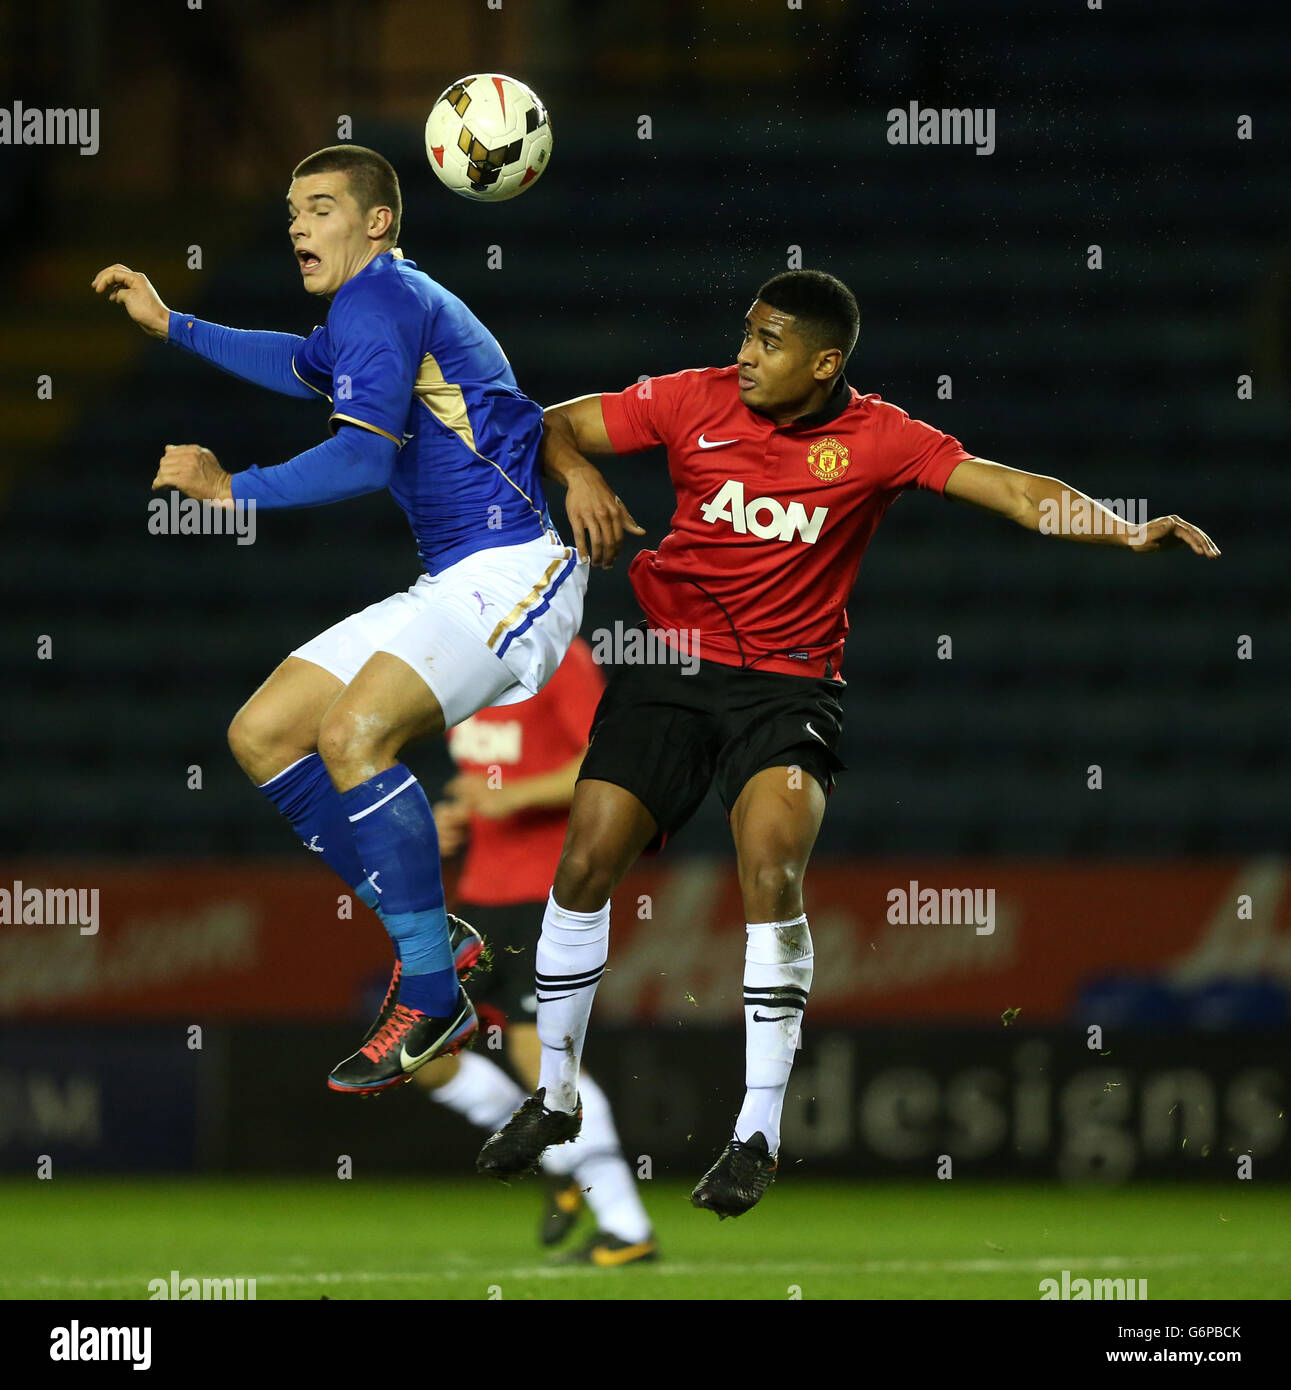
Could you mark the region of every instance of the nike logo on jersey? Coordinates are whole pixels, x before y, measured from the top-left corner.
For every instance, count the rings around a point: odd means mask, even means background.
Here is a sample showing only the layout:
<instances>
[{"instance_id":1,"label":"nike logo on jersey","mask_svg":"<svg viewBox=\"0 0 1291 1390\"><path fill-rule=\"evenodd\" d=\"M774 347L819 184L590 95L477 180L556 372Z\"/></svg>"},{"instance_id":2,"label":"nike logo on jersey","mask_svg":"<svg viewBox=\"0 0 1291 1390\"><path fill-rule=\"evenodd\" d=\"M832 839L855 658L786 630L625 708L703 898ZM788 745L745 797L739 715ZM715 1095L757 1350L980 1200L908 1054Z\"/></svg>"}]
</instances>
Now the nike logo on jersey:
<instances>
[{"instance_id":1,"label":"nike logo on jersey","mask_svg":"<svg viewBox=\"0 0 1291 1390\"><path fill-rule=\"evenodd\" d=\"M819 536L828 512L827 507L815 507L809 516L803 504L794 500L786 506L775 498L764 496L745 501L744 484L737 480L727 480L714 498L700 507L703 519L712 525L720 521L728 521L737 534L752 534L763 539L777 539L783 542L799 539L808 544L814 544Z\"/></svg>"},{"instance_id":2,"label":"nike logo on jersey","mask_svg":"<svg viewBox=\"0 0 1291 1390\"><path fill-rule=\"evenodd\" d=\"M314 835L306 846L307 849L320 854L325 853L325 847L317 844L318 836Z\"/></svg>"},{"instance_id":3,"label":"nike logo on jersey","mask_svg":"<svg viewBox=\"0 0 1291 1390\"><path fill-rule=\"evenodd\" d=\"M793 1011L784 1015L774 1016L761 1016L755 1008L752 1016L754 1021L760 1022L775 1021L783 1021L789 1019L796 1018L797 1014Z\"/></svg>"},{"instance_id":4,"label":"nike logo on jersey","mask_svg":"<svg viewBox=\"0 0 1291 1390\"><path fill-rule=\"evenodd\" d=\"M823 743L828 743L817 731L816 732L809 721L805 725L806 731Z\"/></svg>"},{"instance_id":5,"label":"nike logo on jersey","mask_svg":"<svg viewBox=\"0 0 1291 1390\"><path fill-rule=\"evenodd\" d=\"M709 449L721 447L735 443L739 441L738 437L733 439L726 440L710 441L706 440L705 434L702 432L697 441L698 445L701 449Z\"/></svg>"}]
</instances>

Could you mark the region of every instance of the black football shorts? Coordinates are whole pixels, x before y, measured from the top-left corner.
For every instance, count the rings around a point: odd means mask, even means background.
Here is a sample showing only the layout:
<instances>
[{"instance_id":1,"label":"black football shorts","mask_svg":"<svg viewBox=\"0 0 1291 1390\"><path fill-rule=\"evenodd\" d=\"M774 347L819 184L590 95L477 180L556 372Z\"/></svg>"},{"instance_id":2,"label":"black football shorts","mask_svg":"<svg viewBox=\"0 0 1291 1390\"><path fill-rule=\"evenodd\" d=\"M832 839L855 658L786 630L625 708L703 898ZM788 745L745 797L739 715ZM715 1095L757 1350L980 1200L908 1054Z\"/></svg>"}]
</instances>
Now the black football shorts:
<instances>
[{"instance_id":1,"label":"black football shorts","mask_svg":"<svg viewBox=\"0 0 1291 1390\"><path fill-rule=\"evenodd\" d=\"M798 766L830 793L836 773L846 768L836 752L842 728L841 680L750 670L701 660L691 675L679 664L620 664L612 668L590 730L591 741L578 778L602 780L624 787L646 806L661 830L646 852L655 852L693 816L714 782L728 815L747 781L767 767Z\"/></svg>"},{"instance_id":2,"label":"black football shorts","mask_svg":"<svg viewBox=\"0 0 1291 1390\"><path fill-rule=\"evenodd\" d=\"M504 1015L509 1023L532 1023L536 1021L537 1005L535 985L536 948L547 904L543 901L487 906L464 901L455 904L452 911L481 933L491 956L490 969L474 972L467 987L473 1003L489 1006Z\"/></svg>"}]
</instances>

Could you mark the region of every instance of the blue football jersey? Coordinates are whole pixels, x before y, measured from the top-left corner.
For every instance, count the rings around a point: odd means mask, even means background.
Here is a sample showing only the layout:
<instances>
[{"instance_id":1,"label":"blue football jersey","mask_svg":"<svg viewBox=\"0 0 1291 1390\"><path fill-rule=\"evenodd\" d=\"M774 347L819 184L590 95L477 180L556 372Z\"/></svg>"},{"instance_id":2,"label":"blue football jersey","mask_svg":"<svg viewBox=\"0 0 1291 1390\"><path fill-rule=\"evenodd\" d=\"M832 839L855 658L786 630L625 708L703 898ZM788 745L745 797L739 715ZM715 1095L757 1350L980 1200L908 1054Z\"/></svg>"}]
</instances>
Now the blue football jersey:
<instances>
[{"instance_id":1,"label":"blue football jersey","mask_svg":"<svg viewBox=\"0 0 1291 1390\"><path fill-rule=\"evenodd\" d=\"M534 539L551 526L540 479L541 408L521 392L500 345L464 303L395 250L381 254L335 292L325 325L315 328L292 359L298 379L332 401L331 432L346 422L388 437L400 447L388 489L408 517L424 568L433 575L476 550Z\"/></svg>"}]
</instances>

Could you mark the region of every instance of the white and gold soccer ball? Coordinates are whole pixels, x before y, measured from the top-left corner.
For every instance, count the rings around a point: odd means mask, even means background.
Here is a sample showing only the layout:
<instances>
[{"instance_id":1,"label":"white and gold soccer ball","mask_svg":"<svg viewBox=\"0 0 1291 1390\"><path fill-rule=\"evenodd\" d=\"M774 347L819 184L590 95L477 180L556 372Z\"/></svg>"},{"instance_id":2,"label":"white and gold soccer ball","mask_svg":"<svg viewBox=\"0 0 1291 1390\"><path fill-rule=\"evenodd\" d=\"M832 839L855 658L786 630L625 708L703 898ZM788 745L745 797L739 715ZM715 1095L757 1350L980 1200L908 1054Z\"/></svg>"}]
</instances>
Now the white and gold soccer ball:
<instances>
[{"instance_id":1,"label":"white and gold soccer ball","mask_svg":"<svg viewBox=\"0 0 1291 1390\"><path fill-rule=\"evenodd\" d=\"M503 201L516 196L534 183L547 167L552 145L551 124L544 104L528 86L510 77L494 74L477 74L457 80L437 99L425 125L425 145L430 166L443 184L457 194L473 200Z\"/></svg>"}]
</instances>

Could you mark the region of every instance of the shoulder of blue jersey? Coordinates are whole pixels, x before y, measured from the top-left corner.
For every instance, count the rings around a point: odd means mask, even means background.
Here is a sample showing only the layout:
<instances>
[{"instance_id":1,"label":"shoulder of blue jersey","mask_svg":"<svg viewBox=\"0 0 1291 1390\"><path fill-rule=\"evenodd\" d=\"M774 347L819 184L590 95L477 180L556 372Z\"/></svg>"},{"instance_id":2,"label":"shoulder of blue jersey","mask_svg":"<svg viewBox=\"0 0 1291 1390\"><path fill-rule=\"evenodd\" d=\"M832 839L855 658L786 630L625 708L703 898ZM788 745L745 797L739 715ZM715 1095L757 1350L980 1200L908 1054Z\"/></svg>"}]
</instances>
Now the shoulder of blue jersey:
<instances>
[{"instance_id":1,"label":"shoulder of blue jersey","mask_svg":"<svg viewBox=\"0 0 1291 1390\"><path fill-rule=\"evenodd\" d=\"M391 260L376 274L361 273L346 284L333 302L328 323L344 325L373 316L403 324L419 324L454 298L449 291L412 263L401 260Z\"/></svg>"}]
</instances>

